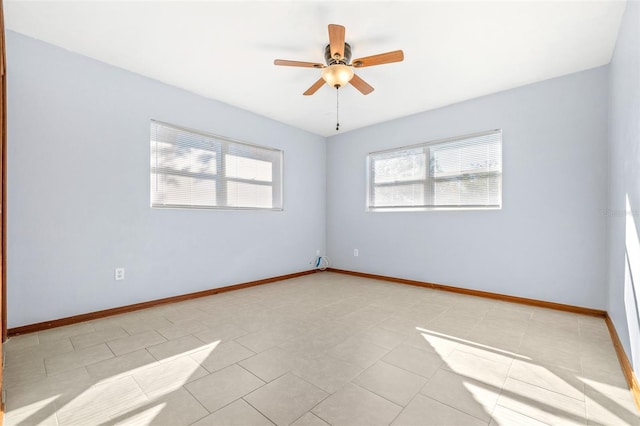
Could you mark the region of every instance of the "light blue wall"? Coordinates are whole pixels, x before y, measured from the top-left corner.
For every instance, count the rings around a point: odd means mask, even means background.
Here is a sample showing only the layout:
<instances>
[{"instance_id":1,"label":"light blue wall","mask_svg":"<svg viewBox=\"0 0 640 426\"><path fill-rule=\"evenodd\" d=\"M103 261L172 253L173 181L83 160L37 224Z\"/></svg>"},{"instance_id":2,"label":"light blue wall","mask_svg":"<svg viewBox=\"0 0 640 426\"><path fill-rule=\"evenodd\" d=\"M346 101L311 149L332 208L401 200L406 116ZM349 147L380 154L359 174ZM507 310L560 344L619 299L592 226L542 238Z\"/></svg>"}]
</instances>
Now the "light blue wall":
<instances>
[{"instance_id":1,"label":"light blue wall","mask_svg":"<svg viewBox=\"0 0 640 426\"><path fill-rule=\"evenodd\" d=\"M8 328L149 300L311 269L309 263L318 249L325 250L325 139L265 118L175 88L9 31L7 35L8 89ZM154 119L284 150L284 212L150 209L149 204L149 119ZM114 281L114 267L126 267L126 281Z\"/></svg>"},{"instance_id":2,"label":"light blue wall","mask_svg":"<svg viewBox=\"0 0 640 426\"><path fill-rule=\"evenodd\" d=\"M610 114L609 119L610 161L609 216L608 221L610 231L609 260L609 303L608 310L627 354L636 372L640 371L640 321L638 299L640 295L640 84L640 1L628 1L610 68Z\"/></svg>"},{"instance_id":3,"label":"light blue wall","mask_svg":"<svg viewBox=\"0 0 640 426\"><path fill-rule=\"evenodd\" d=\"M327 150L328 172L327 243L333 266L337 268L411 279L606 310L607 231L604 213L607 197L607 113L608 67L596 69L538 83L369 127L329 138ZM365 211L366 183L365 158L369 152L488 130L503 128L503 210L373 213ZM359 257L353 257L353 248L359 248Z\"/></svg>"},{"instance_id":4,"label":"light blue wall","mask_svg":"<svg viewBox=\"0 0 640 426\"><path fill-rule=\"evenodd\" d=\"M503 92L325 139L215 101L204 98L10 32L7 39L9 71L9 200L8 271L9 327L304 270L318 248L329 254L335 267L602 309L607 309L607 235L607 103L610 72L608 66ZM285 212L161 210L149 208L148 123L151 118L281 149L285 151ZM365 213L365 160L367 152L502 127L504 140L503 210L394 213ZM126 267L127 279L123 282L113 281L113 268ZM353 248L359 248L360 257L353 257ZM614 317L617 327L627 323Z\"/></svg>"}]
</instances>

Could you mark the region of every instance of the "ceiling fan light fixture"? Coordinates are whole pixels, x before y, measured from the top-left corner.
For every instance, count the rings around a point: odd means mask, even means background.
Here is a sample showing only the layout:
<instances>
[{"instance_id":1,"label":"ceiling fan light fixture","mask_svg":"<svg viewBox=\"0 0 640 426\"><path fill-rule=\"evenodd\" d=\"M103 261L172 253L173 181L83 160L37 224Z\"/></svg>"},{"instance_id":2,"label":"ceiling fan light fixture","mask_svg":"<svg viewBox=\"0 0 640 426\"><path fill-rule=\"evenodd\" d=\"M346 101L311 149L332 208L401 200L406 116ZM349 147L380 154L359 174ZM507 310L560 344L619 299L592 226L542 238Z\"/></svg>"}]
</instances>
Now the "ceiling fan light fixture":
<instances>
[{"instance_id":1,"label":"ceiling fan light fixture","mask_svg":"<svg viewBox=\"0 0 640 426\"><path fill-rule=\"evenodd\" d=\"M352 67L344 64L334 64L328 66L323 69L322 74L322 78L332 87L341 87L347 84L354 76L354 72Z\"/></svg>"}]
</instances>

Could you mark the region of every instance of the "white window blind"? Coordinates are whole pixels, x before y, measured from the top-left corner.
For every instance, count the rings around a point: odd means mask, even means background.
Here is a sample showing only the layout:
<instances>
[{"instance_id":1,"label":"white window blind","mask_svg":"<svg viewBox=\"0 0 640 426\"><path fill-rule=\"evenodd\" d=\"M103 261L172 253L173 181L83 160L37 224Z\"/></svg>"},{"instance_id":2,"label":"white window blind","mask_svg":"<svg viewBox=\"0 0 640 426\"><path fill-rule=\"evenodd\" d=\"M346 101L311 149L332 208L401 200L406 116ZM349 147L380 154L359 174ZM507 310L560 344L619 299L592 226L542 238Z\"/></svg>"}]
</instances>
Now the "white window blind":
<instances>
[{"instance_id":1,"label":"white window blind","mask_svg":"<svg viewBox=\"0 0 640 426\"><path fill-rule=\"evenodd\" d=\"M217 136L182 128L152 120L151 125L151 207L196 208L252 209L265 209L282 210L282 173L283 153L279 150L247 144Z\"/></svg>"},{"instance_id":2,"label":"white window blind","mask_svg":"<svg viewBox=\"0 0 640 426\"><path fill-rule=\"evenodd\" d=\"M441 208L500 208L502 195L502 134L500 130L481 133L368 154L368 210L403 210Z\"/></svg>"}]
</instances>

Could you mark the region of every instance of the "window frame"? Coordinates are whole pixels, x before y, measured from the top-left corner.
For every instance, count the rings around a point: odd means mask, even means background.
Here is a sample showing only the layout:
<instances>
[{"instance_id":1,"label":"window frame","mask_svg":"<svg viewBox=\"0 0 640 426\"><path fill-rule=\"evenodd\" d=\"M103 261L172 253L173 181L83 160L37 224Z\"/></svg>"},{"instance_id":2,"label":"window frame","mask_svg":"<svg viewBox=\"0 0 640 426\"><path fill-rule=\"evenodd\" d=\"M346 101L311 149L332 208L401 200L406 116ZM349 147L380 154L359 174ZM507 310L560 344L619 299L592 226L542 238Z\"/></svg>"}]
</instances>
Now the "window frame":
<instances>
[{"instance_id":1,"label":"window frame","mask_svg":"<svg viewBox=\"0 0 640 426\"><path fill-rule=\"evenodd\" d=\"M152 119L150 125L149 157L150 161L150 207L154 209L220 210L246 210L269 211L284 211L284 151L279 149L250 143L235 139ZM153 125L164 126L181 132L185 132L214 140L219 143L205 150L215 153L216 171L215 175L210 174L155 167L153 157L153 145L155 140L153 134ZM211 180L215 183L216 191L216 205L175 204L167 203L154 203L153 189L154 175L158 176L158 170L163 174L168 174L177 176L194 177ZM226 187L228 182L232 182L268 186L272 188L272 205L277 207L230 206L225 198L227 192ZM227 155L263 161L269 161L272 165L272 171L271 182L246 178L226 176L227 163L226 159ZM253 152L254 155L239 155L229 151L231 145L276 153L275 161L267 155L260 155L260 152Z\"/></svg>"},{"instance_id":2,"label":"window frame","mask_svg":"<svg viewBox=\"0 0 640 426\"><path fill-rule=\"evenodd\" d=\"M452 210L501 210L503 204L502 195L502 149L503 145L502 128L485 131L409 145L368 153L366 160L366 181L367 189L365 211L372 212L431 211ZM438 145L486 136L495 134L499 134L500 150L500 170L477 173L456 173L446 177L440 177L432 176L432 147ZM499 176L498 194L499 204L493 205L433 205L437 181L441 182L449 180L459 181L462 176ZM422 149L425 166L424 177L410 180L401 180L379 183L374 183L374 156L418 149ZM425 205L403 206L374 206L376 188L396 186L408 186L422 183ZM428 206L428 202L433 203Z\"/></svg>"}]
</instances>

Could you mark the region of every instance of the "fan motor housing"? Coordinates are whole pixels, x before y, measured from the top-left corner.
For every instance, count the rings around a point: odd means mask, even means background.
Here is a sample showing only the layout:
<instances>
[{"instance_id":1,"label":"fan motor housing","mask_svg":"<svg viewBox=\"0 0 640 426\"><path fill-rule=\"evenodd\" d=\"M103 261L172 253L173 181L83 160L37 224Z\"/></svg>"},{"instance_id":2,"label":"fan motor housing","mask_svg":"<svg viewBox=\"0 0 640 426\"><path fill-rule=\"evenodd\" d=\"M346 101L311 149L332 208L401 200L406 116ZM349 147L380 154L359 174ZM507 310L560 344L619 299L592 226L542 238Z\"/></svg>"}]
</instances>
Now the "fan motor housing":
<instances>
[{"instance_id":1,"label":"fan motor housing","mask_svg":"<svg viewBox=\"0 0 640 426\"><path fill-rule=\"evenodd\" d=\"M344 52L344 56L342 60L337 60L331 56L330 44L326 46L324 55L326 64L329 66L334 64L339 63L347 65L350 63L351 57L351 46L345 42Z\"/></svg>"}]
</instances>

